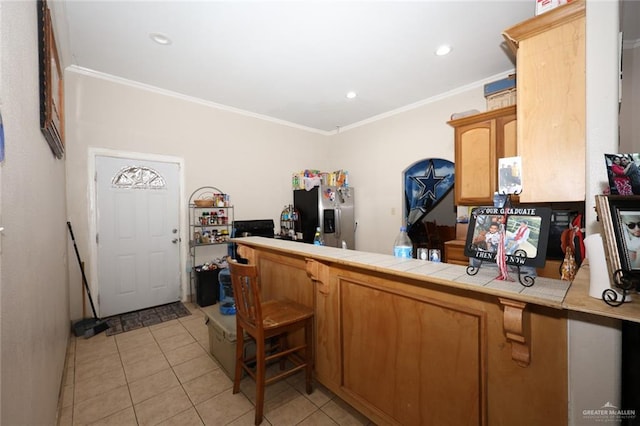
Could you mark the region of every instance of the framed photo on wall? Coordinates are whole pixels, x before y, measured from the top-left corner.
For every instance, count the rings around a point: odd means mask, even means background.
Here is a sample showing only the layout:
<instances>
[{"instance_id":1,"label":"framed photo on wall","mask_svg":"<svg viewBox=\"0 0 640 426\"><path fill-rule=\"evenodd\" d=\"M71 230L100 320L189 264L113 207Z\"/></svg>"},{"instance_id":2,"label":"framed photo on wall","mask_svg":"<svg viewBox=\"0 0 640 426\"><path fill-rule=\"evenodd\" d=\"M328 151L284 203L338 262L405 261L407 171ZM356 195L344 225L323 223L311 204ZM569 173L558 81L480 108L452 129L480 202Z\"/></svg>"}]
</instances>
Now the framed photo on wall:
<instances>
[{"instance_id":1,"label":"framed photo on wall","mask_svg":"<svg viewBox=\"0 0 640 426\"><path fill-rule=\"evenodd\" d=\"M38 9L39 70L40 106L40 127L52 151L57 158L62 158L64 151L64 95L63 76L52 26L51 15L46 0L37 0Z\"/></svg>"},{"instance_id":2,"label":"framed photo on wall","mask_svg":"<svg viewBox=\"0 0 640 426\"><path fill-rule=\"evenodd\" d=\"M506 263L511 265L541 267L545 264L551 213L551 209L540 207L509 207L505 209L497 207L477 207L471 212L465 247L465 255L471 258L495 263L502 234L504 234L504 249Z\"/></svg>"},{"instance_id":3,"label":"framed photo on wall","mask_svg":"<svg viewBox=\"0 0 640 426\"><path fill-rule=\"evenodd\" d=\"M609 186L609 194L627 196L636 195L640 195L640 153L626 153L622 154L604 154Z\"/></svg>"}]
</instances>

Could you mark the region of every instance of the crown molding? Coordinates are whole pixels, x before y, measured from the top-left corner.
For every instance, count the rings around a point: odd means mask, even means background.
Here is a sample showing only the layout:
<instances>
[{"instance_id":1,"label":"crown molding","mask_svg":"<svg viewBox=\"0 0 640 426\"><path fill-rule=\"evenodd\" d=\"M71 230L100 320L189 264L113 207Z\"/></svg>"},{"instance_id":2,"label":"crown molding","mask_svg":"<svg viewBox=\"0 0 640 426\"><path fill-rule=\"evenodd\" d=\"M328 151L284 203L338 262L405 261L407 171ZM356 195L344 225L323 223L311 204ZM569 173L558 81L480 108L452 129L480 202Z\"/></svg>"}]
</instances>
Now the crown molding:
<instances>
[{"instance_id":1,"label":"crown molding","mask_svg":"<svg viewBox=\"0 0 640 426\"><path fill-rule=\"evenodd\" d=\"M186 101L250 117L310 132L328 136L334 133L334 131L330 132L301 125L284 120L278 119L264 115L208 101L195 97L182 94L143 83L119 77L74 65L66 67L66 71L91 77L140 89Z\"/></svg>"},{"instance_id":2,"label":"crown molding","mask_svg":"<svg viewBox=\"0 0 640 426\"><path fill-rule=\"evenodd\" d=\"M328 131L318 129L300 125L286 121L213 102L208 101L195 97L182 94L150 85L73 65L66 68L67 71L116 83L164 95L218 109L302 130L326 136L330 136L347 131L412 110L473 89L484 86L484 84L504 78L515 72L515 68L486 78L425 99L360 121L334 130Z\"/></svg>"}]
</instances>

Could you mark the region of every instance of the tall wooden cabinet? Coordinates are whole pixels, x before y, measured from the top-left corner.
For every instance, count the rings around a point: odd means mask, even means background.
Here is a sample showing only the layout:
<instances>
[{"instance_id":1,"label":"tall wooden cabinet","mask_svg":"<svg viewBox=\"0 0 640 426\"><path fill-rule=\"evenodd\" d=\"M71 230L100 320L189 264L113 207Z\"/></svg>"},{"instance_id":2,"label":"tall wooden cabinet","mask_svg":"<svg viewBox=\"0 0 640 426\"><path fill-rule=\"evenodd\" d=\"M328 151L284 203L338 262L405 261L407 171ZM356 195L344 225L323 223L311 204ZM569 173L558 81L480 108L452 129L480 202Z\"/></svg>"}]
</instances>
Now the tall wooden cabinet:
<instances>
[{"instance_id":1,"label":"tall wooden cabinet","mask_svg":"<svg viewBox=\"0 0 640 426\"><path fill-rule=\"evenodd\" d=\"M570 3L556 8L505 30L503 34L508 44L517 55L517 152L522 158L522 177L523 191L520 197L520 202L551 202L584 201L585 197L586 106L585 87L585 1L576 0Z\"/></svg>"},{"instance_id":2,"label":"tall wooden cabinet","mask_svg":"<svg viewBox=\"0 0 640 426\"><path fill-rule=\"evenodd\" d=\"M494 192L498 190L498 159L517 155L516 124L516 105L493 110L487 112L452 120L448 122L455 130L455 205L492 205Z\"/></svg>"}]
</instances>

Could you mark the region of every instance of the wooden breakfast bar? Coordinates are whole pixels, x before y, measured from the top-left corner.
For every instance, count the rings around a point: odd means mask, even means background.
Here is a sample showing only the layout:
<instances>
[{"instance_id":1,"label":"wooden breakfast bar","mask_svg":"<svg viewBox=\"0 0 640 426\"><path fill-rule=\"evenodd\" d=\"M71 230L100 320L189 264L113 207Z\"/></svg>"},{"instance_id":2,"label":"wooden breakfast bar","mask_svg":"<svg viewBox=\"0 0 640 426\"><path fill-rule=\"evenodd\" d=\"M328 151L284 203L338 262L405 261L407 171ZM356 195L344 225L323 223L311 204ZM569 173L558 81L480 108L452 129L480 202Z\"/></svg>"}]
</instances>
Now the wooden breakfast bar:
<instances>
[{"instance_id":1,"label":"wooden breakfast bar","mask_svg":"<svg viewBox=\"0 0 640 426\"><path fill-rule=\"evenodd\" d=\"M524 287L520 283L495 280L497 269L482 267L477 275L469 276L464 266L431 262L260 237L235 238L239 255L258 265L264 298L288 297L315 309L315 379L378 424L427 425L566 425L568 416L567 367L567 306L563 303L570 289L569 282L538 277L533 287Z\"/></svg>"}]
</instances>

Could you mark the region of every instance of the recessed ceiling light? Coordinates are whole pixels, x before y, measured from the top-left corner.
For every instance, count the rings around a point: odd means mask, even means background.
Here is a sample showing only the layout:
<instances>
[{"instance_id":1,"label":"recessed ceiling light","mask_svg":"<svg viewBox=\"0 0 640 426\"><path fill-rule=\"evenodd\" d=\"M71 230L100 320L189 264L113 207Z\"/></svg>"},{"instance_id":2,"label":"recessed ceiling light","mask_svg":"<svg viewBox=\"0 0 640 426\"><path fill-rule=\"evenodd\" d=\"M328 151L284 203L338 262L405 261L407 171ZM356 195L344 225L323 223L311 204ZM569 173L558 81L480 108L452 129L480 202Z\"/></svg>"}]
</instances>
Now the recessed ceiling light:
<instances>
[{"instance_id":1,"label":"recessed ceiling light","mask_svg":"<svg viewBox=\"0 0 640 426\"><path fill-rule=\"evenodd\" d=\"M163 34L159 33L152 33L148 36L155 42L161 45L169 45L173 42L172 41L169 37Z\"/></svg>"},{"instance_id":2,"label":"recessed ceiling light","mask_svg":"<svg viewBox=\"0 0 640 426\"><path fill-rule=\"evenodd\" d=\"M357 95L357 93L353 91L349 91L346 95L347 98L350 99L354 99Z\"/></svg>"},{"instance_id":3,"label":"recessed ceiling light","mask_svg":"<svg viewBox=\"0 0 640 426\"><path fill-rule=\"evenodd\" d=\"M451 48L449 45L443 45L439 47L438 47L435 53L438 56L442 56L446 55L450 53L452 49Z\"/></svg>"}]
</instances>

